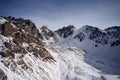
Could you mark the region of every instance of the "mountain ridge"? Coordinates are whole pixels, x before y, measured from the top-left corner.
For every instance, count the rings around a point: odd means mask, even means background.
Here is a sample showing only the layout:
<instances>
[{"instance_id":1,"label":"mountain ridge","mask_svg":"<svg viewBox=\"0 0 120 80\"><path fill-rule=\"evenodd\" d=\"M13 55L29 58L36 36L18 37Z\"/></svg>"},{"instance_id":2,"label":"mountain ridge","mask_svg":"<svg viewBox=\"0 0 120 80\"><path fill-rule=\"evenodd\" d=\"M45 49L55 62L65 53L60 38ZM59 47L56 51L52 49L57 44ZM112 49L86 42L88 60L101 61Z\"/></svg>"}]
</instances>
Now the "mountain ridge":
<instances>
[{"instance_id":1,"label":"mountain ridge","mask_svg":"<svg viewBox=\"0 0 120 80\"><path fill-rule=\"evenodd\" d=\"M73 32L71 34L65 37L63 36L63 38L66 38L70 36L71 35L72 36L73 35L75 39L76 38L79 38L81 42L83 40L85 36L89 38L89 39L95 41L93 42L99 43L104 45L105 44L110 44L111 46L115 46L120 45L120 35L119 37L120 33L120 26L114 26L107 28L103 30L99 29L99 28L87 25L86 25L81 28L74 31L73 29ZM58 35L62 37L62 35L64 35L64 33L68 32L63 30L66 28L70 28L69 27L68 25L67 27L65 27L56 31L55 31ZM116 38L116 42L114 39L112 42L112 38ZM108 42L108 40L111 40L111 42ZM69 33L72 31L68 30ZM112 31L110 33L110 30L114 30ZM60 32L61 29L61 34ZM101 39L96 39L99 38ZM72 34L74 33L74 35Z\"/></svg>"},{"instance_id":2,"label":"mountain ridge","mask_svg":"<svg viewBox=\"0 0 120 80\"><path fill-rule=\"evenodd\" d=\"M94 41L95 39L104 35L109 34L113 36L110 38L115 38L115 40L120 38L119 33L119 28L118 31L116 26L114 31L113 29L114 27L106 29L106 30L110 32L108 33L97 28L95 28L91 26L90 28L86 29L88 25L87 26L82 28L82 29L75 30L75 26L70 25L66 28L65 26L64 28L54 32L48 29L45 25L38 29L36 25L30 20L26 20L22 18L17 18L11 16L7 17L0 17L0 79L5 80L111 80L116 79L114 80L119 80L119 73L120 75L119 67L120 69L119 62L119 54L115 54L120 51L119 50L119 44L114 43L114 46L104 44L104 45L99 44ZM106 51L110 50L109 55L101 52L101 54L100 54L98 49L102 50L101 49ZM116 51L113 55L111 50L113 50L114 52L114 48ZM89 39L89 36L93 36L91 37ZM112 29L113 31L110 30ZM93 33L98 33L96 34ZM98 53L96 54L93 53Z\"/></svg>"}]
</instances>

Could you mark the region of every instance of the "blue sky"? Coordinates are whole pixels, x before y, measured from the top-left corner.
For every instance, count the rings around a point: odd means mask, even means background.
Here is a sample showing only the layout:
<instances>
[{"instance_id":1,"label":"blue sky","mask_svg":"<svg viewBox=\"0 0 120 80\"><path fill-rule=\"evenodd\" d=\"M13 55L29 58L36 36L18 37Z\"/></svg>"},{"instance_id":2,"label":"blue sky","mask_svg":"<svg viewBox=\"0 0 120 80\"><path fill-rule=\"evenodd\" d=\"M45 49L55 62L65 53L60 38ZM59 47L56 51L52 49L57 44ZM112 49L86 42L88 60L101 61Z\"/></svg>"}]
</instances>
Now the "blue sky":
<instances>
[{"instance_id":1,"label":"blue sky","mask_svg":"<svg viewBox=\"0 0 120 80\"><path fill-rule=\"evenodd\" d=\"M55 30L61 27L69 25L73 25L77 27L78 28L82 27L84 25L90 25L99 27L102 29L112 26L116 26L120 25L120 0L0 0L0 15L3 16L9 16L22 17L27 19L31 19L38 27L41 27L43 25L47 25L50 29Z\"/></svg>"}]
</instances>

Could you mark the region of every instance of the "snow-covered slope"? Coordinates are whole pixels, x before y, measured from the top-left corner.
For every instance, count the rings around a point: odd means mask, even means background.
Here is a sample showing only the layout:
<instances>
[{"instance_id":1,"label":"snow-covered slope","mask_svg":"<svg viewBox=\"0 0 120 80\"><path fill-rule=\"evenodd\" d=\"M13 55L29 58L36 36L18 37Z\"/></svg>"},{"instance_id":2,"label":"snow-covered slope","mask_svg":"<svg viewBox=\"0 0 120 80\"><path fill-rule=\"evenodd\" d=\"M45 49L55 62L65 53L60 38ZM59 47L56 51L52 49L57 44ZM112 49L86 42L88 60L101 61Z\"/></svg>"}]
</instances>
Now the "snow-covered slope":
<instances>
[{"instance_id":1,"label":"snow-covered slope","mask_svg":"<svg viewBox=\"0 0 120 80\"><path fill-rule=\"evenodd\" d=\"M84 55L85 59L85 63L86 62L93 67L94 67L106 74L115 75L120 75L120 69L119 71L120 65L120 47L119 43L120 39L120 27L115 27L117 26L109 28L108 28L104 30L102 30L98 28L86 25L81 28L74 31L73 34L70 35L65 38L58 35L60 34L56 33L56 44L53 45L61 45L61 44L67 47L76 47L80 49L81 49L87 53ZM69 33L69 30L68 31Z\"/></svg>"},{"instance_id":2,"label":"snow-covered slope","mask_svg":"<svg viewBox=\"0 0 120 80\"><path fill-rule=\"evenodd\" d=\"M49 52L53 54L51 55L55 58L56 62L45 62L41 59L36 57L30 53L25 55L23 58L24 63L26 64L25 68L23 68L19 65L13 65L15 64L11 62L11 66L8 68L4 65L1 62L0 65L0 69L4 72L7 77L8 80L95 80L93 79L100 80L108 79L111 80L115 79L117 80L117 76L104 75L100 70L98 70L95 68L86 63L85 63L83 54L84 55L85 53L81 50L74 48L66 48L62 46L57 46L53 48L49 48L48 51L51 51ZM19 58L17 58L15 59L14 60L16 64L19 60ZM2 60L2 61L9 62L10 59L4 59L6 60ZM12 70L16 69L15 70L15 71ZM4 78L3 80L5 80Z\"/></svg>"},{"instance_id":3,"label":"snow-covered slope","mask_svg":"<svg viewBox=\"0 0 120 80\"><path fill-rule=\"evenodd\" d=\"M32 21L28 20L24 20L23 18L16 18L9 16L11 17L1 17L0 20L0 80L120 80L120 72L119 59L115 55L111 54L113 49L117 51L119 47L118 45L111 48L110 45L98 44L97 48L96 46L95 48L95 42L86 37L88 35L84 30L85 26L83 29L75 30L73 26L69 26L69 28L64 28L64 31L59 30L59 31L55 33L48 29L45 25L41 29L37 29L35 25ZM107 52L110 48L111 49L110 54L112 56L108 56L108 58L98 51L98 50L102 49L103 51L107 49ZM85 34L80 33L80 37L77 33L82 32ZM57 34L56 33L61 33L61 37ZM111 32L111 29L107 29L107 31ZM67 30L71 30L68 33ZM97 56L98 54L103 56ZM91 45L89 48L88 44ZM102 46L104 45L105 47ZM90 50L91 52L88 51Z\"/></svg>"},{"instance_id":4,"label":"snow-covered slope","mask_svg":"<svg viewBox=\"0 0 120 80\"><path fill-rule=\"evenodd\" d=\"M59 34L56 34L56 40L59 40L57 41L56 41L56 45L63 44L65 44L63 45L70 47L68 46L76 47L82 49L91 54L94 55L101 57L103 57L115 60L119 62L120 62L120 57L119 59L120 53L119 54L120 50L120 27L115 27L117 26L109 28L108 28L104 30L101 30L98 28L86 25L87 26L84 26L81 28L74 31L73 34L70 35L66 38L60 37ZM69 30L68 31L69 33Z\"/></svg>"}]
</instances>

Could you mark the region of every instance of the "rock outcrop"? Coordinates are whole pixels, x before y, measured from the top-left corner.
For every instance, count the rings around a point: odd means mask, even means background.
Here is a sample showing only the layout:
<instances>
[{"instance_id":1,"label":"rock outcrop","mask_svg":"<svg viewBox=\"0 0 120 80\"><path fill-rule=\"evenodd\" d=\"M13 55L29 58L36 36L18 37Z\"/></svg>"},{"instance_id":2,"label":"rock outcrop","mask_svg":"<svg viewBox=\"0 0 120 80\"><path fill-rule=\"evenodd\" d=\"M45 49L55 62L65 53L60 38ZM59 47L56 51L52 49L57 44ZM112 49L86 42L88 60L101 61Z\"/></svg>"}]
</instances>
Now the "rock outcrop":
<instances>
[{"instance_id":1,"label":"rock outcrop","mask_svg":"<svg viewBox=\"0 0 120 80\"><path fill-rule=\"evenodd\" d=\"M29 20L25 20L22 18L17 18L9 16L10 17L1 17L1 19L5 19L6 21L2 24L0 24L0 40L1 42L0 47L1 47L0 51L0 55L3 59L6 58L10 58L7 60L3 60L2 63L8 67L10 67L11 63L14 63L14 65L23 65L23 64L27 67L25 63L24 62L23 57L27 54L33 54L36 58L40 58L44 61L55 62L55 61L51 54L50 56L49 50L48 52L45 47L44 48L45 44L43 41L45 39L42 37L47 37L45 38L49 40L49 37L53 37L54 36L53 32L48 29L47 28L47 32L45 27L41 28L41 32L40 33L36 26L33 22ZM19 55L20 62L16 63L18 62L14 61L14 60L19 53L20 57ZM11 62L8 61L11 60ZM5 63L8 62L8 64Z\"/></svg>"},{"instance_id":2,"label":"rock outcrop","mask_svg":"<svg viewBox=\"0 0 120 80\"><path fill-rule=\"evenodd\" d=\"M0 80L7 80L7 77L4 72L0 69Z\"/></svg>"},{"instance_id":3,"label":"rock outcrop","mask_svg":"<svg viewBox=\"0 0 120 80\"><path fill-rule=\"evenodd\" d=\"M57 31L54 31L61 36L61 37L66 38L71 35L73 34L75 27L72 25L68 25L70 26L64 27L62 29L58 29Z\"/></svg>"}]
</instances>

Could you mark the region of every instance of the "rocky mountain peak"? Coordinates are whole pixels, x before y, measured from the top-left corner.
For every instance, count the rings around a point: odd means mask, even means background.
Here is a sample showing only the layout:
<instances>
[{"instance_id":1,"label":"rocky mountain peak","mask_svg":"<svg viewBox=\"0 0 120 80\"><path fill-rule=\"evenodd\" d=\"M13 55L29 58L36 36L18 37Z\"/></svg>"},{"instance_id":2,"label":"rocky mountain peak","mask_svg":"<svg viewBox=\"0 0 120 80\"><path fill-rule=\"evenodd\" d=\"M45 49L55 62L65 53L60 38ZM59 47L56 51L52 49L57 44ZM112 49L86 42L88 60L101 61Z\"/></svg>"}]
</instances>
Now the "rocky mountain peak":
<instances>
[{"instance_id":1,"label":"rocky mountain peak","mask_svg":"<svg viewBox=\"0 0 120 80\"><path fill-rule=\"evenodd\" d=\"M75 39L77 39L81 42L85 40L86 39L88 39L94 42L95 42L95 44L107 45L114 46L118 46L120 43L120 27L119 26L115 26L107 28L104 30L102 30L96 27L88 25L86 25L81 28L76 30L75 31L73 26L63 27L62 29L58 29L56 32L58 35L64 38L66 38L71 35L74 35L70 37L72 38L73 37Z\"/></svg>"},{"instance_id":2,"label":"rocky mountain peak","mask_svg":"<svg viewBox=\"0 0 120 80\"><path fill-rule=\"evenodd\" d=\"M11 57L9 58L14 59L18 53L21 57L20 56L21 61L22 59L26 54L30 53L34 55L36 57L44 58L42 59L45 61L51 60L55 61L54 60L53 58L45 48L44 46L45 44L43 41L44 34L43 36L41 32L40 33L36 26L32 21L23 19L24 18L17 18L9 16L10 17L2 17L1 19L2 23L4 19L4 23L0 24L0 42L1 40L0 45L1 47L0 52L0 56L4 58L5 57ZM44 32L44 31L45 30L41 31ZM48 34L45 35L48 36ZM9 64L8 66L10 66Z\"/></svg>"},{"instance_id":3,"label":"rocky mountain peak","mask_svg":"<svg viewBox=\"0 0 120 80\"><path fill-rule=\"evenodd\" d=\"M102 30L96 27L89 26L85 26L83 32L82 32L84 35L87 34L86 37L88 37L88 38L96 43L101 44L103 45L108 44L112 46L113 46L114 42L116 45L116 46L120 44L120 35L119 37L120 33L120 27L116 26L111 27L107 28L104 30Z\"/></svg>"},{"instance_id":4,"label":"rocky mountain peak","mask_svg":"<svg viewBox=\"0 0 120 80\"><path fill-rule=\"evenodd\" d=\"M54 37L54 32L47 28L48 27L44 25L44 27L43 25L40 29L42 34L45 38L45 39L50 40L48 39L52 37L53 39Z\"/></svg>"},{"instance_id":5,"label":"rocky mountain peak","mask_svg":"<svg viewBox=\"0 0 120 80\"><path fill-rule=\"evenodd\" d=\"M69 26L61 28L61 29L56 30L58 31L54 31L61 36L61 37L66 38L71 35L73 34L75 27L73 25L69 25Z\"/></svg>"}]
</instances>

